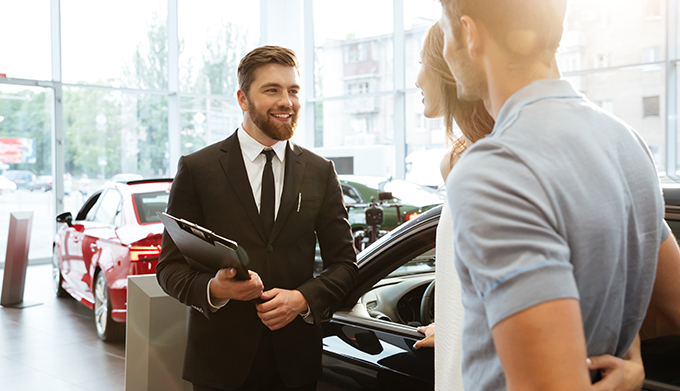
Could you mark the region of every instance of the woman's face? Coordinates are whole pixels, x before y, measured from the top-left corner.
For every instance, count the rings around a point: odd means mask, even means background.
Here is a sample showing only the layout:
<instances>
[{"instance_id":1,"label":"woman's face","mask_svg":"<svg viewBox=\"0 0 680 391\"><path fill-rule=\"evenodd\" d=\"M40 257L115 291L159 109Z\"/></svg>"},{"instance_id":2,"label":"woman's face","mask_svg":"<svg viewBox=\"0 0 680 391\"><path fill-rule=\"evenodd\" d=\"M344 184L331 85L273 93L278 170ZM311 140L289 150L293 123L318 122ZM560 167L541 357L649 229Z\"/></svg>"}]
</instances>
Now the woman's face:
<instances>
[{"instance_id":1,"label":"woman's face","mask_svg":"<svg viewBox=\"0 0 680 391\"><path fill-rule=\"evenodd\" d=\"M420 89L423 96L424 112L424 116L428 118L438 118L443 116L443 112L441 91L439 85L440 81L436 73L423 61L416 80L416 86Z\"/></svg>"}]
</instances>

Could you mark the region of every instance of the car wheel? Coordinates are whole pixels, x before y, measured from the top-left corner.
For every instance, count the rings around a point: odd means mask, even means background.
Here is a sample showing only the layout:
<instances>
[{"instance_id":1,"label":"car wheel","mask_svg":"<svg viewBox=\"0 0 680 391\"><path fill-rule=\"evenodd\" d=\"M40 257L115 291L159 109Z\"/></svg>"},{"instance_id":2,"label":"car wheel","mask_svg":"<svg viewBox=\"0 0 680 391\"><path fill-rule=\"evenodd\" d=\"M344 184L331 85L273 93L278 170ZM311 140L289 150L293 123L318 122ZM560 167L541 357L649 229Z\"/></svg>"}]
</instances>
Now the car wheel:
<instances>
[{"instance_id":1,"label":"car wheel","mask_svg":"<svg viewBox=\"0 0 680 391\"><path fill-rule=\"evenodd\" d=\"M95 321L98 337L104 341L109 342L119 341L123 338L125 330L125 325L113 321L111 316L112 310L107 283L103 271L100 271L97 275L94 290L94 311Z\"/></svg>"},{"instance_id":2,"label":"car wheel","mask_svg":"<svg viewBox=\"0 0 680 391\"><path fill-rule=\"evenodd\" d=\"M68 293L64 290L62 286L63 280L60 269L59 256L57 247L53 248L52 269L52 276L53 290L57 298L58 297L67 297Z\"/></svg>"}]
</instances>

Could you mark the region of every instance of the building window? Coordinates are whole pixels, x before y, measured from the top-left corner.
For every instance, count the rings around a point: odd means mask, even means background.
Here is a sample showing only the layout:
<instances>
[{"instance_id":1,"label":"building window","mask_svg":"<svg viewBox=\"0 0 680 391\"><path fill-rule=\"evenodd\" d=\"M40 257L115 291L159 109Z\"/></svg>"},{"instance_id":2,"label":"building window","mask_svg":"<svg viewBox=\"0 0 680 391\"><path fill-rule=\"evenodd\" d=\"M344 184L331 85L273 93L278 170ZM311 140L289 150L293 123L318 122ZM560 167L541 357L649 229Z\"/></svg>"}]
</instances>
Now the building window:
<instances>
[{"instance_id":1,"label":"building window","mask_svg":"<svg viewBox=\"0 0 680 391\"><path fill-rule=\"evenodd\" d=\"M659 96L653 96L651 97L643 97L643 117L659 116Z\"/></svg>"}]
</instances>

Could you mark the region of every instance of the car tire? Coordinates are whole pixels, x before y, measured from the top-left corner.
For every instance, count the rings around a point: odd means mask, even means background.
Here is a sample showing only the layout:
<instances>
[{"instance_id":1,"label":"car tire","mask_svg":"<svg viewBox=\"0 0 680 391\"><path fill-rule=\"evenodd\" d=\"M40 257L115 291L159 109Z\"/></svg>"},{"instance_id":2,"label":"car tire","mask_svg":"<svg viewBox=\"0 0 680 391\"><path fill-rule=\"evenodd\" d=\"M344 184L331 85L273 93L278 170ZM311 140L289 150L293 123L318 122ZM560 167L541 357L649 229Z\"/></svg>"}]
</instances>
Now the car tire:
<instances>
[{"instance_id":1,"label":"car tire","mask_svg":"<svg viewBox=\"0 0 680 391\"><path fill-rule=\"evenodd\" d=\"M55 246L53 250L52 267L52 277L53 290L56 297L60 298L69 297L68 293L64 290L62 286L63 282L63 278L60 269L59 256L57 247Z\"/></svg>"},{"instance_id":2,"label":"car tire","mask_svg":"<svg viewBox=\"0 0 680 391\"><path fill-rule=\"evenodd\" d=\"M125 331L125 324L115 322L111 317L112 309L108 287L103 271L100 271L96 277L94 288L94 311L95 321L98 337L105 342L115 342L123 339Z\"/></svg>"}]
</instances>

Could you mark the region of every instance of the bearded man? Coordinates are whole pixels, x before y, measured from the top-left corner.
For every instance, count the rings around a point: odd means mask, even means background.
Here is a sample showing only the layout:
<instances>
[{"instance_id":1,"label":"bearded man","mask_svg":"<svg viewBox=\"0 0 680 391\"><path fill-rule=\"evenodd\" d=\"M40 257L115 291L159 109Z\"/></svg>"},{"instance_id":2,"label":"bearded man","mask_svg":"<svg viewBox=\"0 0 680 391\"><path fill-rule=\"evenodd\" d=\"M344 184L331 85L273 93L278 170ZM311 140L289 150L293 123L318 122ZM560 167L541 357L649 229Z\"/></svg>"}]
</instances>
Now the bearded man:
<instances>
[{"instance_id":1,"label":"bearded man","mask_svg":"<svg viewBox=\"0 0 680 391\"><path fill-rule=\"evenodd\" d=\"M168 213L205 227L222 236L236 241L248 254L251 280L236 282L234 269L223 269L212 275L192 268L168 235L164 233L157 278L162 288L170 295L191 307L183 376L198 391L229 390L314 390L321 374L322 340L321 320L329 318L334 307L355 282L357 273L355 249L340 186L333 163L289 141L294 133L300 109L298 63L294 52L283 47L265 46L251 51L242 59L238 69L239 89L237 95L244 117L242 125L227 139L180 158L169 199ZM313 277L316 239L321 247L323 273Z\"/></svg>"}]
</instances>

